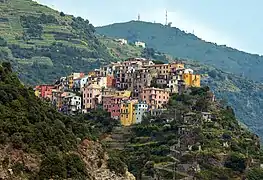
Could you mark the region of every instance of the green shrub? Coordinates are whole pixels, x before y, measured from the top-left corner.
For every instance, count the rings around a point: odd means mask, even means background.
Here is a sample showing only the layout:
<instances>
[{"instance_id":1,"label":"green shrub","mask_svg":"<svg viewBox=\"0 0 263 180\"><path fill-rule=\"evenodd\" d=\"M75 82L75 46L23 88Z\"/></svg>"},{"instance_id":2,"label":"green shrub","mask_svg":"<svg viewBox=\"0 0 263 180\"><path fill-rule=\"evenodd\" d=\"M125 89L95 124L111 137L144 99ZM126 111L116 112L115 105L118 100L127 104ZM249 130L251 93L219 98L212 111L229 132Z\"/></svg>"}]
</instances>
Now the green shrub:
<instances>
[{"instance_id":1,"label":"green shrub","mask_svg":"<svg viewBox=\"0 0 263 180\"><path fill-rule=\"evenodd\" d=\"M234 171L244 172L244 171L246 168L246 160L244 156L240 154L236 153L232 153L227 159L224 166L233 170Z\"/></svg>"},{"instance_id":2,"label":"green shrub","mask_svg":"<svg viewBox=\"0 0 263 180\"><path fill-rule=\"evenodd\" d=\"M77 154L68 154L66 155L65 155L63 160L65 161L67 173L67 178L80 179L86 179L86 178L88 174L86 169L85 164Z\"/></svg>"},{"instance_id":3,"label":"green shrub","mask_svg":"<svg viewBox=\"0 0 263 180\"><path fill-rule=\"evenodd\" d=\"M61 156L56 152L51 152L47 154L46 155L42 162L41 162L39 174L40 179L61 178L67 178L67 171L65 162Z\"/></svg>"},{"instance_id":4,"label":"green shrub","mask_svg":"<svg viewBox=\"0 0 263 180\"><path fill-rule=\"evenodd\" d=\"M0 38L0 46L7 46L7 43L5 39L1 37Z\"/></svg>"},{"instance_id":5,"label":"green shrub","mask_svg":"<svg viewBox=\"0 0 263 180\"><path fill-rule=\"evenodd\" d=\"M65 16L64 12L60 12L60 16L64 17Z\"/></svg>"},{"instance_id":6,"label":"green shrub","mask_svg":"<svg viewBox=\"0 0 263 180\"><path fill-rule=\"evenodd\" d=\"M18 175L25 170L25 168L24 164L23 164L19 162L15 163L11 168L13 170L14 174Z\"/></svg>"},{"instance_id":7,"label":"green shrub","mask_svg":"<svg viewBox=\"0 0 263 180\"><path fill-rule=\"evenodd\" d=\"M115 156L111 157L108 159L108 166L110 170L115 172L115 173L123 175L123 173L124 175L126 171L126 167L125 163L118 157Z\"/></svg>"},{"instance_id":8,"label":"green shrub","mask_svg":"<svg viewBox=\"0 0 263 180\"><path fill-rule=\"evenodd\" d=\"M259 168L253 168L255 169L251 169L248 171L247 178L249 180L259 180L263 179L263 170Z\"/></svg>"}]
</instances>

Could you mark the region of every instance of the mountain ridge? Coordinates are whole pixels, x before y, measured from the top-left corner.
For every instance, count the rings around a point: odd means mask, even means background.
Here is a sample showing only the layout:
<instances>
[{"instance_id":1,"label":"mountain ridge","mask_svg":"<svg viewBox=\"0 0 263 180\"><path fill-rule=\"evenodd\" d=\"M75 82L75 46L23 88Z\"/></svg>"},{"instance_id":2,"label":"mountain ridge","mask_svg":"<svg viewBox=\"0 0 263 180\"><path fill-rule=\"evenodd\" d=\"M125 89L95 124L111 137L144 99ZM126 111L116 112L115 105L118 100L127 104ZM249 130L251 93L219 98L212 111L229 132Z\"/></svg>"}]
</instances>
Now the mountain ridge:
<instances>
[{"instance_id":1,"label":"mountain ridge","mask_svg":"<svg viewBox=\"0 0 263 180\"><path fill-rule=\"evenodd\" d=\"M123 23L118 23L99 27L95 28L98 33L111 37L119 37L124 38L131 41L140 40L145 42L148 46L148 47L156 49L160 51L180 58L197 60L200 62L219 67L219 68L229 72L232 72L241 76L243 71L245 76L256 81L261 81L263 76L263 75L257 75L260 74L260 69L252 66L258 65L263 63L263 57L259 55L255 54L251 54L223 45L216 45L215 43L207 42L194 35L190 33L186 33L175 27L165 26L159 23L155 23L139 21L131 21ZM250 62L249 58L253 60L252 64L248 64L252 62ZM242 56L240 61L239 59L241 55ZM257 72L252 72L252 70Z\"/></svg>"}]
</instances>

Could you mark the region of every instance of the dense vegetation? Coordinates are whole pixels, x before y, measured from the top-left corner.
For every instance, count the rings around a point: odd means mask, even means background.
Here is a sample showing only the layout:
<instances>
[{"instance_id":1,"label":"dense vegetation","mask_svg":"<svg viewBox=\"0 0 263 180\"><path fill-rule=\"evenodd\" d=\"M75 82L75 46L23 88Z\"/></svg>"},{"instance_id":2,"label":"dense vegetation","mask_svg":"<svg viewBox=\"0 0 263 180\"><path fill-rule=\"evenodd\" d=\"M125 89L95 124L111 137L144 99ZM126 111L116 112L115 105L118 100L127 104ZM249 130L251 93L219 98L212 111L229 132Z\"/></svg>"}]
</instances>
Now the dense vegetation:
<instances>
[{"instance_id":1,"label":"dense vegetation","mask_svg":"<svg viewBox=\"0 0 263 180\"><path fill-rule=\"evenodd\" d=\"M12 71L10 63L4 63L0 68L0 153L0 161L3 158L3 162L7 168L12 168L17 176L23 172L29 178L34 179L38 178L42 179L51 178L62 178L85 179L89 177L89 173L86 168L84 163L78 153L72 153L76 150L79 143L84 139L96 140L102 134L110 132L112 128L117 122L110 119L108 113L99 110L89 113L82 117L71 117L65 116L59 113L49 105L36 98L32 89L28 89L22 85L17 77ZM39 171L31 171L26 165L25 161L11 161L9 156L4 157L3 150L9 147L9 151L13 152L20 151L24 154L28 154L32 156L37 155L41 160Z\"/></svg>"},{"instance_id":2,"label":"dense vegetation","mask_svg":"<svg viewBox=\"0 0 263 180\"><path fill-rule=\"evenodd\" d=\"M180 95L173 95L170 100L165 113L157 117L147 117L143 120L142 124L131 127L130 137L122 150L117 151L114 149L113 151L118 153L119 159L127 164L130 172L134 173L138 179L158 177L164 179L172 179L175 177L195 177L202 180L219 179L237 179L247 176L249 180L262 176L262 171L259 166L263 159L260 151L259 138L240 126L231 107L218 102L213 102L209 99L211 98L208 86L201 88L192 88L191 92ZM210 112L212 116L210 121L206 121L201 112ZM185 118L185 114L192 112L191 118ZM182 167L191 167L188 169L182 169Z\"/></svg>"},{"instance_id":3,"label":"dense vegetation","mask_svg":"<svg viewBox=\"0 0 263 180\"><path fill-rule=\"evenodd\" d=\"M97 32L110 37L119 38L126 38L128 41L133 42L137 40L144 41L148 47L141 53L145 57L158 58L165 62L170 61L164 56L159 56L158 51L164 52L174 56L180 59L185 59L187 64L199 72L203 75L203 85L207 85L212 88L218 98L226 99L230 105L234 108L238 118L256 133L263 137L262 130L262 126L263 124L261 120L263 95L261 82L263 75L260 68L262 66L263 60L262 56L245 53L225 46L219 46L213 43L206 42L189 33L186 33L174 27L164 26L159 24L135 21L124 23L120 23L96 28Z\"/></svg>"},{"instance_id":4,"label":"dense vegetation","mask_svg":"<svg viewBox=\"0 0 263 180\"><path fill-rule=\"evenodd\" d=\"M19 77L24 83L32 85L43 83L48 83L53 82L56 78L70 74L72 71L81 72L86 72L110 61L115 61L120 59L124 59L130 56L136 56L140 54L140 48L128 45L124 51L121 45L111 39L104 37L96 36L95 29L90 22L79 17L74 17L57 12L47 7L30 0L8 0L0 3L0 56L1 60L10 61L14 69L19 73Z\"/></svg>"}]
</instances>

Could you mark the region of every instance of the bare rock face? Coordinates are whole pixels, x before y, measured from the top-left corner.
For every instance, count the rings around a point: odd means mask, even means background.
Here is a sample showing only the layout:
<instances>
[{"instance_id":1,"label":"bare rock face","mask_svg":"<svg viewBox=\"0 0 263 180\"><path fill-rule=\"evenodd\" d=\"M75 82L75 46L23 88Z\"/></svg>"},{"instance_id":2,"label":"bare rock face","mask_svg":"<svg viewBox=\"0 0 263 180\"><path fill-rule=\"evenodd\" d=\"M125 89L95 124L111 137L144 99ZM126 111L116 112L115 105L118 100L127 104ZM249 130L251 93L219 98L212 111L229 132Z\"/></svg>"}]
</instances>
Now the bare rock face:
<instances>
[{"instance_id":1,"label":"bare rock face","mask_svg":"<svg viewBox=\"0 0 263 180\"><path fill-rule=\"evenodd\" d=\"M135 178L132 174L127 171L126 171L125 175L119 175L114 172L111 172L108 168L107 163L108 157L101 144L97 142L93 141L90 141L86 139L80 144L78 148L78 152L84 161L88 170L88 171L93 180L135 180Z\"/></svg>"},{"instance_id":2,"label":"bare rock face","mask_svg":"<svg viewBox=\"0 0 263 180\"><path fill-rule=\"evenodd\" d=\"M24 174L15 174L16 169L22 168L28 172L37 173L39 170L40 163L41 161L39 156L32 154L26 153L21 150L14 149L10 146L0 146L0 179L22 179L18 176L22 175L21 176Z\"/></svg>"},{"instance_id":3,"label":"bare rock face","mask_svg":"<svg viewBox=\"0 0 263 180\"><path fill-rule=\"evenodd\" d=\"M135 178L132 174L127 171L124 175L119 175L116 173L110 171L107 165L108 156L102 146L99 142L92 141L86 139L86 140L82 141L77 150L78 151L68 152L71 153L79 154L81 158L82 158L89 173L89 180L135 180ZM25 179L23 175L23 171L25 171L36 174L39 172L39 168L41 163L41 157L34 154L30 154L26 153L21 150L14 149L9 146L0 146L0 180L11 180L15 179L19 180ZM23 169L19 174L15 173L17 168L21 167L22 165Z\"/></svg>"}]
</instances>

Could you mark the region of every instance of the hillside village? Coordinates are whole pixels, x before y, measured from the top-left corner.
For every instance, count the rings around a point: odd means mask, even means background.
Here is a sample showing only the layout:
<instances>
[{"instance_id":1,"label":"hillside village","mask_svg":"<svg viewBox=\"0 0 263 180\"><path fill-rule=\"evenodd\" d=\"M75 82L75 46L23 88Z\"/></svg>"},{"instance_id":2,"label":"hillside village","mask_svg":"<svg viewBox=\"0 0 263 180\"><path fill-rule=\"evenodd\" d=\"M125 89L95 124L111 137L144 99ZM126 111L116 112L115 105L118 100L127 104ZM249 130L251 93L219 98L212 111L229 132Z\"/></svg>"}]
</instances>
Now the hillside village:
<instances>
[{"instance_id":1,"label":"hillside village","mask_svg":"<svg viewBox=\"0 0 263 180\"><path fill-rule=\"evenodd\" d=\"M137 123L140 123L145 115L149 114L153 116L158 115L165 111L170 95L176 93L180 94L185 91L188 87L200 87L200 75L194 74L193 70L186 68L182 62L175 62L167 64L142 58L130 58L123 62L112 63L94 70L85 74L81 72L73 73L66 77L62 77L53 84L46 84L35 86L35 95L50 102L59 111L68 114L87 113L90 109L102 108L110 113L111 118L120 120L122 125L127 126Z\"/></svg>"}]
</instances>

